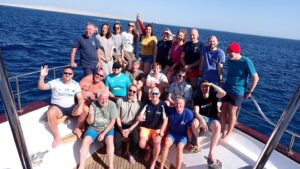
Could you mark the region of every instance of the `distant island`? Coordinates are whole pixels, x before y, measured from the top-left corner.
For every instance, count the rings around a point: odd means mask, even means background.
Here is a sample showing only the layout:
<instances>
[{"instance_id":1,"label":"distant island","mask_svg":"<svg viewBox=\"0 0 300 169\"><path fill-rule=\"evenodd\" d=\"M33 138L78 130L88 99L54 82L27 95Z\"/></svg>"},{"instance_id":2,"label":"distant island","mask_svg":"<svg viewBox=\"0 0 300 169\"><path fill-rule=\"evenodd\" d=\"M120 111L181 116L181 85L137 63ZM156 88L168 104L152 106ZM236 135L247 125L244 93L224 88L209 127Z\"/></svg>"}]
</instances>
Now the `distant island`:
<instances>
[{"instance_id":1,"label":"distant island","mask_svg":"<svg viewBox=\"0 0 300 169\"><path fill-rule=\"evenodd\" d=\"M56 12L66 13L70 14L74 14L90 16L100 17L107 18L115 19L126 20L133 20L135 19L129 18L127 18L110 15L96 12L83 11L83 10L68 9L62 8L52 7L37 5L28 5L22 4L4 3L0 2L0 5L5 6L15 7L24 8L40 10Z\"/></svg>"}]
</instances>

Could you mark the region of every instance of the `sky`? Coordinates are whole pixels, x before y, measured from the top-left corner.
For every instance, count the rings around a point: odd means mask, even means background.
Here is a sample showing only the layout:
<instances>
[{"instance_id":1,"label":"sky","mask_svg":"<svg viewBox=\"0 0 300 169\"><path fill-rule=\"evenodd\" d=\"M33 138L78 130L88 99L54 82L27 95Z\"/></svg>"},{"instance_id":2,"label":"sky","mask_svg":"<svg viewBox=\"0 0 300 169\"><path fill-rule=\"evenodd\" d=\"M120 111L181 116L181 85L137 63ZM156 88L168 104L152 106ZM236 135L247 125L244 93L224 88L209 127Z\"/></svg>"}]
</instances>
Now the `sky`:
<instances>
[{"instance_id":1,"label":"sky","mask_svg":"<svg viewBox=\"0 0 300 169\"><path fill-rule=\"evenodd\" d=\"M9 3L29 5L36 5L50 7L62 8L107 14L113 16L130 19L134 20L137 13L140 13L142 19L147 22L151 22L188 27L195 27L201 29L206 29L249 34L283 38L300 40L300 0L215 0L213 1L203 0L131 0L48 0L0 0L0 3Z\"/></svg>"}]
</instances>

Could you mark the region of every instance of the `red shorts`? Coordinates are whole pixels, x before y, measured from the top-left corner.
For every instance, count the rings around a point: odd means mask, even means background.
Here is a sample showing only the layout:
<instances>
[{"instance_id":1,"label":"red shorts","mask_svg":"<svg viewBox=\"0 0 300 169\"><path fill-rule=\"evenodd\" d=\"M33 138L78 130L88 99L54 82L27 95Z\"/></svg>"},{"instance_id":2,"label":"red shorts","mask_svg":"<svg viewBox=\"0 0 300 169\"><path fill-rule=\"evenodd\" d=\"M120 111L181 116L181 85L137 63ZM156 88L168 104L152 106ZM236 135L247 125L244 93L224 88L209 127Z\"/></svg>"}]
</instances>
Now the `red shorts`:
<instances>
[{"instance_id":1,"label":"red shorts","mask_svg":"<svg viewBox=\"0 0 300 169\"><path fill-rule=\"evenodd\" d=\"M186 75L187 79L191 79L200 77L200 71L197 69L193 70L191 70L191 71L186 73Z\"/></svg>"}]
</instances>

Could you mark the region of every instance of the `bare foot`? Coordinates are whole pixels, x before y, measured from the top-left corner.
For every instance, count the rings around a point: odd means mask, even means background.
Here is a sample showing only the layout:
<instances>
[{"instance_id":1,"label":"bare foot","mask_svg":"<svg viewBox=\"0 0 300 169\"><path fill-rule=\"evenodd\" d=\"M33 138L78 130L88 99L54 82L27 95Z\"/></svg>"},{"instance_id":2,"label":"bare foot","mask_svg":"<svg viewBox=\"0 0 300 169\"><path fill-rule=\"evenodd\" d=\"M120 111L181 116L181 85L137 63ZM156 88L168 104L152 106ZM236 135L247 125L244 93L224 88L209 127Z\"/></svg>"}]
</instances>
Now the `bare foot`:
<instances>
[{"instance_id":1,"label":"bare foot","mask_svg":"<svg viewBox=\"0 0 300 169\"><path fill-rule=\"evenodd\" d=\"M81 139L82 135L82 133L81 129L77 128L75 128L73 132L77 137L79 139Z\"/></svg>"},{"instance_id":2,"label":"bare foot","mask_svg":"<svg viewBox=\"0 0 300 169\"><path fill-rule=\"evenodd\" d=\"M56 148L61 142L61 139L59 138L55 138L52 144L52 148Z\"/></svg>"},{"instance_id":3,"label":"bare foot","mask_svg":"<svg viewBox=\"0 0 300 169\"><path fill-rule=\"evenodd\" d=\"M152 163L151 162L150 169L155 169L155 166L156 162Z\"/></svg>"},{"instance_id":4,"label":"bare foot","mask_svg":"<svg viewBox=\"0 0 300 169\"><path fill-rule=\"evenodd\" d=\"M223 137L222 137L220 141L222 144L227 143L231 136L231 134L227 134Z\"/></svg>"}]
</instances>

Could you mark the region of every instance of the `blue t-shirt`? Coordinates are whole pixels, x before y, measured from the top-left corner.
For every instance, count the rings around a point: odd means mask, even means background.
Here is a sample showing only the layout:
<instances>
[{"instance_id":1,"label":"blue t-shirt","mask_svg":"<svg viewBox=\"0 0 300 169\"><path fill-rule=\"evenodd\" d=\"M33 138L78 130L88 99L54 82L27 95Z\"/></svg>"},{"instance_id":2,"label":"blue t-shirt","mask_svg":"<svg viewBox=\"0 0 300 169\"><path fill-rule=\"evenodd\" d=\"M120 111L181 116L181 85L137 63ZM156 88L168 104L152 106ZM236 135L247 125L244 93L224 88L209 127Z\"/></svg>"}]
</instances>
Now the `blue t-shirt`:
<instances>
[{"instance_id":1,"label":"blue t-shirt","mask_svg":"<svg viewBox=\"0 0 300 169\"><path fill-rule=\"evenodd\" d=\"M248 79L248 77L254 75L256 72L255 68L252 61L248 58L244 56L242 56L241 59L235 61L230 59L227 61L228 65L227 70L227 77L224 86L225 91L231 95L238 96L243 96L247 87Z\"/></svg>"},{"instance_id":2,"label":"blue t-shirt","mask_svg":"<svg viewBox=\"0 0 300 169\"><path fill-rule=\"evenodd\" d=\"M187 136L187 129L191 124L193 120L194 116L193 113L190 109L186 108L185 107L184 111L180 114L177 113L175 108L173 107L172 107L168 109L168 114L167 112L168 118L168 126L169 124L168 132L170 132L172 134L183 136Z\"/></svg>"},{"instance_id":3,"label":"blue t-shirt","mask_svg":"<svg viewBox=\"0 0 300 169\"><path fill-rule=\"evenodd\" d=\"M211 82L218 82L219 79L218 66L219 63L225 63L225 54L223 50L222 49L218 49L214 51L213 51L208 47L210 46L206 46L205 48L204 46L202 53L204 58L203 59L204 63L203 64L203 68L202 70L203 74L202 79Z\"/></svg>"},{"instance_id":4,"label":"blue t-shirt","mask_svg":"<svg viewBox=\"0 0 300 169\"><path fill-rule=\"evenodd\" d=\"M201 59L202 52L204 45L202 42L198 41L197 43L192 43L191 41L184 43L183 50L181 50L185 53L184 60L187 65L191 64L195 62L200 59ZM195 70L193 69L198 69L198 66L196 66L191 69Z\"/></svg>"},{"instance_id":5,"label":"blue t-shirt","mask_svg":"<svg viewBox=\"0 0 300 169\"><path fill-rule=\"evenodd\" d=\"M79 49L80 53L80 65L84 67L93 67L97 64L98 60L97 51L100 47L100 46L97 40L96 40L95 36L90 37L92 38L88 38L84 35L82 35L76 40L75 40L72 46L72 48L76 48Z\"/></svg>"},{"instance_id":6,"label":"blue t-shirt","mask_svg":"<svg viewBox=\"0 0 300 169\"><path fill-rule=\"evenodd\" d=\"M118 74L120 75L116 75L112 73L113 74L108 75L105 80L105 86L107 86L108 87L110 92L115 96L120 97L125 97L127 94L127 89L131 84L131 82L128 76L129 75L127 75L123 73Z\"/></svg>"}]
</instances>

